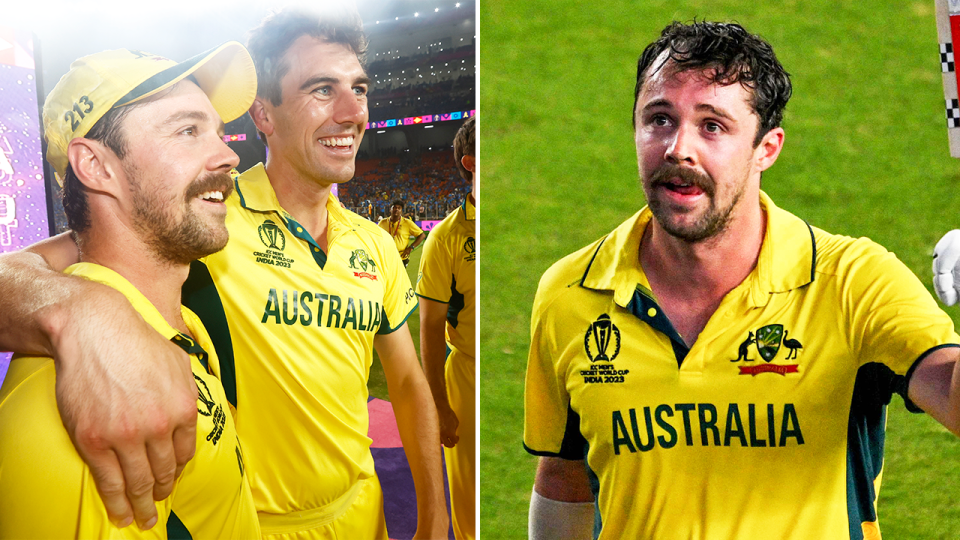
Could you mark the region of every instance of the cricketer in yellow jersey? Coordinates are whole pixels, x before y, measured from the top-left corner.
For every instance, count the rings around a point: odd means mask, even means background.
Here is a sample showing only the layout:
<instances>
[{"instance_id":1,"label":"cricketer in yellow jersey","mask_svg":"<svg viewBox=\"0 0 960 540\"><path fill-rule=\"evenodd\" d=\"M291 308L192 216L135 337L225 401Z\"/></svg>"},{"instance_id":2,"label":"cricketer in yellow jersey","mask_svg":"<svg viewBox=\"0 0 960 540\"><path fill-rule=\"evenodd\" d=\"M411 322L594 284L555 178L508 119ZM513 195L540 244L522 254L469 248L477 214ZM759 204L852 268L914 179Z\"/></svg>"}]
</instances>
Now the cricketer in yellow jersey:
<instances>
[{"instance_id":1,"label":"cricketer in yellow jersey","mask_svg":"<svg viewBox=\"0 0 960 540\"><path fill-rule=\"evenodd\" d=\"M540 458L530 509L531 538L670 538L711 539L766 538L880 538L876 503L883 462L885 407L894 392L902 395L911 410L927 412L953 432L960 433L960 376L956 375L960 337L915 276L891 254L870 241L830 235L777 208L759 189L761 172L773 165L783 145L782 112L791 93L790 80L767 43L733 23L673 23L640 56L633 117L640 176L649 206L602 239L558 262L544 275L534 303L526 384L524 446Z\"/></svg>"},{"instance_id":2,"label":"cricketer in yellow jersey","mask_svg":"<svg viewBox=\"0 0 960 540\"><path fill-rule=\"evenodd\" d=\"M112 523L91 471L75 449L57 411L54 358L15 356L0 392L0 500L5 511L0 528L1 538L163 538L170 537L247 538L259 536L259 526L233 418L220 381L219 363L203 325L192 312L180 305L180 288L188 274L190 261L220 249L227 243L224 198L233 189L227 172L240 161L222 140L224 122L240 116L255 98L256 76L252 59L239 43L229 43L179 64L141 51L113 50L78 59L47 97L43 111L48 158L63 183L65 212L81 249L80 262L66 269L66 275L99 283L130 303L145 323L183 352L182 368L191 376L194 438L188 443L196 453L172 488L172 494L154 505L155 516L133 527ZM130 366L141 362L135 353L125 350ZM111 392L112 380L102 392Z\"/></svg>"},{"instance_id":3,"label":"cricketer in yellow jersey","mask_svg":"<svg viewBox=\"0 0 960 540\"><path fill-rule=\"evenodd\" d=\"M461 206L433 228L426 242L421 260L416 292L420 299L420 342L423 367L437 406L441 442L445 447L445 460L450 488L451 511L454 535L459 540L476 538L476 425L475 421L476 393L475 373L476 295L476 197L477 187L475 149L475 117L471 117L461 127L454 140L454 156L463 177L472 183L472 192Z\"/></svg>"},{"instance_id":4,"label":"cricketer in yellow jersey","mask_svg":"<svg viewBox=\"0 0 960 540\"><path fill-rule=\"evenodd\" d=\"M418 303L389 237L371 223L361 224L330 195L332 184L352 179L356 153L367 123L367 76L361 64L366 42L357 12L330 6L321 14L290 8L270 16L252 32L248 45L259 75L258 95L249 112L270 149L268 161L238 180L228 224L232 238L224 255L196 264L183 298L198 301L196 311L210 332L224 368L227 398L235 403L253 493L265 538L385 538L381 497L366 439L366 383L373 347L379 354L417 493L417 538L442 538L450 526L444 498L436 412L404 319ZM137 488L114 493L119 511L110 515L123 518L123 504L131 504L138 521L154 512L149 486L162 486L189 454L182 444L182 408L170 405L160 393L137 396L146 412L130 415L119 398L132 391L125 388L101 399L94 390L120 363L109 351L85 351L82 364L69 352L97 337L89 326L96 323L57 325L57 312L75 312L103 299L102 293L65 282L58 297L48 295L50 271L22 253L0 259L0 289L37 300L0 309L2 319L21 330L0 335L0 344L15 349L41 348L71 367L73 376L60 375L57 394L91 396L79 406L75 400L59 399L68 427L81 454L101 458L87 461L97 480L127 486L136 478ZM151 380L168 394L182 390L180 375L160 365L128 375L127 379ZM55 267L77 253L69 238L59 237L38 248ZM138 322L121 303L110 302L108 310L137 336ZM119 463L102 458L102 447L119 456ZM129 336L113 336L120 348ZM90 440L103 441L98 448L88 449ZM212 291L221 303L207 303Z\"/></svg>"},{"instance_id":5,"label":"cricketer in yellow jersey","mask_svg":"<svg viewBox=\"0 0 960 540\"><path fill-rule=\"evenodd\" d=\"M391 207L391 217L380 220L379 226L390 234L403 261L405 267L409 264L410 254L426 239L426 234L411 220L403 215L403 202L398 200L393 203ZM410 237L414 237L413 243L410 242Z\"/></svg>"},{"instance_id":6,"label":"cricketer in yellow jersey","mask_svg":"<svg viewBox=\"0 0 960 540\"><path fill-rule=\"evenodd\" d=\"M4 519L0 521L0 538L125 538L180 538L185 533L194 538L257 538L260 530L249 482L244 476L245 457L238 439L233 416L219 379L219 364L210 339L199 319L185 307L181 311L187 334L174 329L147 298L128 281L107 267L85 262L70 266L65 273L83 277L113 287L124 295L151 326L190 355L191 369L198 389L196 454L185 468L170 497L156 503L159 522L146 532L134 527L120 528L110 521L89 469L79 456L61 423L55 397L55 371L53 359L48 357L15 357L0 389L0 504L4 509Z\"/></svg>"}]
</instances>

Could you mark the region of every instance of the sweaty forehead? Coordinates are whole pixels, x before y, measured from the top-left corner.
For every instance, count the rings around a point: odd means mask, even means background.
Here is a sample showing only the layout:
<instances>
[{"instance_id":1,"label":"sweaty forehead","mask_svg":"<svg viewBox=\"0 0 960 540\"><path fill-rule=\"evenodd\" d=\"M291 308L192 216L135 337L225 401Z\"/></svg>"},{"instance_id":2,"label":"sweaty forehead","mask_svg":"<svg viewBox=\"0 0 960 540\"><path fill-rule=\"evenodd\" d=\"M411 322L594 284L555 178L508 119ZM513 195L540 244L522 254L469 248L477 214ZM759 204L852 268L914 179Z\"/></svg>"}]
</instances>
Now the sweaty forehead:
<instances>
[{"instance_id":1,"label":"sweaty forehead","mask_svg":"<svg viewBox=\"0 0 960 540\"><path fill-rule=\"evenodd\" d=\"M680 69L670 61L661 66L658 60L649 70L637 101L638 112L650 103L655 102L679 106L679 100L693 100L698 103L721 103L725 108L746 114L753 113L752 92L737 82L726 84L718 83L713 80L714 69L710 68L702 69Z\"/></svg>"}]
</instances>

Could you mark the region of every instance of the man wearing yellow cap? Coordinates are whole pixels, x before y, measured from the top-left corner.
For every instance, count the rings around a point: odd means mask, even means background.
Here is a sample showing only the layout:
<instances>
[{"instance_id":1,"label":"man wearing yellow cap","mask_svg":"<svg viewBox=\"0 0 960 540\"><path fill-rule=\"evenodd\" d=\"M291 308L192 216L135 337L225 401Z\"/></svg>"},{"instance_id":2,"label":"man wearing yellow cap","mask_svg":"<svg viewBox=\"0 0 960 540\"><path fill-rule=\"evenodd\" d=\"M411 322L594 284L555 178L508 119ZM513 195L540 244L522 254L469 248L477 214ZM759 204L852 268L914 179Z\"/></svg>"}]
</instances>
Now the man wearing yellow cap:
<instances>
[{"instance_id":1,"label":"man wearing yellow cap","mask_svg":"<svg viewBox=\"0 0 960 540\"><path fill-rule=\"evenodd\" d=\"M220 366L209 336L195 314L180 305L180 290L193 260L222 249L227 241L224 198L234 189L228 171L240 161L222 140L224 122L242 115L255 96L256 82L252 59L240 44L232 42L180 64L144 52L123 50L105 51L76 60L48 97L43 112L48 160L53 164L64 190L64 208L80 251L79 262L68 267L64 273L108 286L116 298L126 298L146 324L184 353L172 362L192 377L195 455L172 486L172 495L155 503L156 516L140 523L142 530L113 523L97 490L93 473L75 449L57 411L54 358L19 356L12 362L0 392L0 538L252 538L260 532L234 420L220 380ZM128 352L128 361L132 366L142 359ZM101 392L111 392L109 382Z\"/></svg>"},{"instance_id":2,"label":"man wearing yellow cap","mask_svg":"<svg viewBox=\"0 0 960 540\"><path fill-rule=\"evenodd\" d=\"M444 496L436 411L405 322L418 302L391 238L374 224L342 208L330 188L353 177L356 156L368 118L366 94L369 80L361 64L366 43L356 12L315 14L291 10L271 16L251 34L249 46L259 77L258 95L249 111L269 148L268 163L247 170L236 182L236 195L226 200L230 242L223 251L195 262L183 290L184 301L203 321L219 354L226 396L237 411L237 427L264 538L387 538L381 490L369 446L366 384L375 347L380 357L417 494L417 538L444 538L449 527ZM59 407L78 450L91 467L111 516L135 515L138 523L146 523L154 514L153 501L168 492L175 472L192 455L186 434L196 427L184 418L183 375L150 357L177 356L142 329L142 323L122 304L73 283L55 283L27 253L5 258L0 268L0 347L42 352L58 360ZM35 249L54 267L75 260L76 245L61 237ZM97 349L98 341L145 353L150 369L131 369L114 352ZM105 380L123 380L122 387L101 393ZM118 325L125 331L102 337L99 329ZM138 377L151 383L147 390L127 384ZM125 404L131 399L143 405L133 410Z\"/></svg>"}]
</instances>

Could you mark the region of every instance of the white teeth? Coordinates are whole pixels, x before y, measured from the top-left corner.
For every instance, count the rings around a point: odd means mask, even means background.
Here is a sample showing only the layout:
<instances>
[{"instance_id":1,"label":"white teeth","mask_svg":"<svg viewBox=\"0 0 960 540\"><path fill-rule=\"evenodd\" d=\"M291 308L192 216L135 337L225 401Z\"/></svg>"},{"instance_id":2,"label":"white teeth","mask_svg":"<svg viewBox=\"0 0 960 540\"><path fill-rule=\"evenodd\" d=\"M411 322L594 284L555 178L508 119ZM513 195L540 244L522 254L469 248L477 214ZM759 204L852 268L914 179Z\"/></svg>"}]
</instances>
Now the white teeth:
<instances>
[{"instance_id":1,"label":"white teeth","mask_svg":"<svg viewBox=\"0 0 960 540\"><path fill-rule=\"evenodd\" d=\"M221 202L223 201L223 193L220 191L208 191L200 195L200 198L204 200L211 200Z\"/></svg>"},{"instance_id":2,"label":"white teeth","mask_svg":"<svg viewBox=\"0 0 960 540\"><path fill-rule=\"evenodd\" d=\"M354 136L348 136L346 137L334 137L326 139L319 139L319 141L322 145L332 147L347 147L352 146L354 140Z\"/></svg>"}]
</instances>

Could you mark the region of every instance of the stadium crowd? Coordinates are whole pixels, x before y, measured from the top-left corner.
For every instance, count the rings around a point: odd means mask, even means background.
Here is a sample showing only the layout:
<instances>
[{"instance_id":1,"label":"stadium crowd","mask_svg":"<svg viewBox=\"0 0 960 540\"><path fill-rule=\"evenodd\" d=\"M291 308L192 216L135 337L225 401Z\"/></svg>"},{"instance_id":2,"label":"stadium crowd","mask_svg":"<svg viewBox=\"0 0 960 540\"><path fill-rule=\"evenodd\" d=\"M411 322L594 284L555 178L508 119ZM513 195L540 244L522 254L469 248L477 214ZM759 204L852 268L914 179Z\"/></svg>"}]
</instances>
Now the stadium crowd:
<instances>
[{"instance_id":1,"label":"stadium crowd","mask_svg":"<svg viewBox=\"0 0 960 540\"><path fill-rule=\"evenodd\" d=\"M390 205L395 200L405 201L404 214L415 220L430 220L441 219L459 206L470 191L470 183L461 178L448 151L436 152L427 152L417 155L357 161L356 175L350 182L339 185L339 197L342 204L353 211L376 222L381 217L389 215Z\"/></svg>"}]
</instances>

